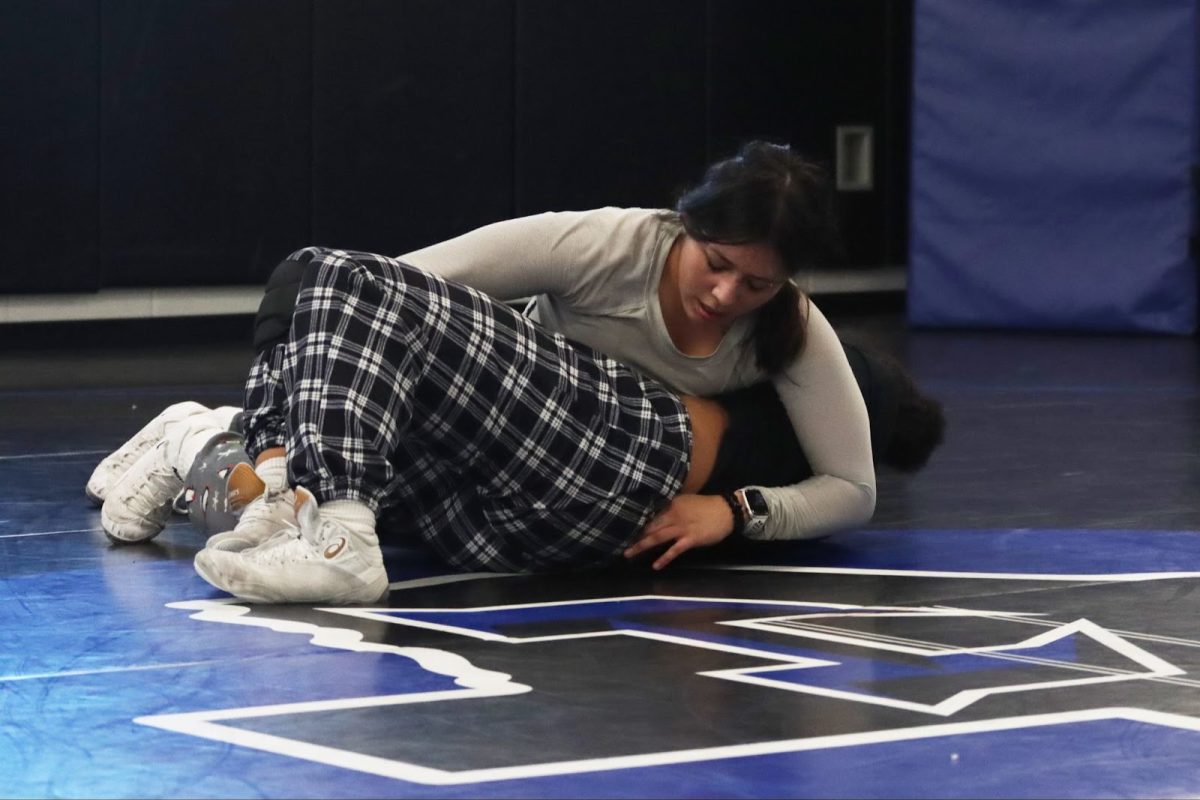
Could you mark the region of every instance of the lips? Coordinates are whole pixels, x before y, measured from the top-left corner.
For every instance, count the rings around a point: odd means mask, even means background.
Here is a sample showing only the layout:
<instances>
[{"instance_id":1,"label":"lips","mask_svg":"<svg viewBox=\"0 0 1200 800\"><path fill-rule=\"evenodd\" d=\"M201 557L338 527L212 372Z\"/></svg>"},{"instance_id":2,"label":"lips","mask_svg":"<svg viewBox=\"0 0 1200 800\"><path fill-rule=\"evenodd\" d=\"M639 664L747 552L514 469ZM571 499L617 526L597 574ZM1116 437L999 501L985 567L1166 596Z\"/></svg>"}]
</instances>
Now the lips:
<instances>
[{"instance_id":1,"label":"lips","mask_svg":"<svg viewBox=\"0 0 1200 800\"><path fill-rule=\"evenodd\" d=\"M723 314L713 310L698 300L696 304L700 315L703 319L712 320L716 320L721 318Z\"/></svg>"}]
</instances>

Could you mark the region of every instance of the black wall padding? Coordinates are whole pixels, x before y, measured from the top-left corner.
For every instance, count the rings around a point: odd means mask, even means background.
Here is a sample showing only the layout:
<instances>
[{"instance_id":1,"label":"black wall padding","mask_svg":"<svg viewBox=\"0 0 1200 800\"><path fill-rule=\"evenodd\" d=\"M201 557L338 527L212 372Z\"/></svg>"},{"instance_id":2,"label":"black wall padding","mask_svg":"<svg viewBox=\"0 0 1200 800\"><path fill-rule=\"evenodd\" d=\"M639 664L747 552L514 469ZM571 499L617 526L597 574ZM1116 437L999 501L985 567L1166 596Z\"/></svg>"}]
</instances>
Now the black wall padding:
<instances>
[{"instance_id":1,"label":"black wall padding","mask_svg":"<svg viewBox=\"0 0 1200 800\"><path fill-rule=\"evenodd\" d=\"M516 212L522 215L546 210L591 208L603 205L663 205L671 203L673 191L696 179L707 160L704 45L705 5L691 0L517 0L516 43Z\"/></svg>"},{"instance_id":2,"label":"black wall padding","mask_svg":"<svg viewBox=\"0 0 1200 800\"><path fill-rule=\"evenodd\" d=\"M791 143L795 148L825 163L833 171L835 155L835 128L840 125L868 125L874 128L874 191L838 195L848 263L860 265L904 264L907 256L906 227L910 51L912 0L710 0L709 49L710 54L712 146L718 155L734 150L738 142L755 137Z\"/></svg>"},{"instance_id":3,"label":"black wall padding","mask_svg":"<svg viewBox=\"0 0 1200 800\"><path fill-rule=\"evenodd\" d=\"M102 267L105 285L193 285L263 281L272 265L310 240L311 84L311 4L305 0L206 0L202 2L146 2L142 0L104 0L101 5L101 185Z\"/></svg>"},{"instance_id":4,"label":"black wall padding","mask_svg":"<svg viewBox=\"0 0 1200 800\"><path fill-rule=\"evenodd\" d=\"M397 255L512 215L512 0L473 0L459 3L442 0L315 0L314 79L313 244Z\"/></svg>"},{"instance_id":5,"label":"black wall padding","mask_svg":"<svg viewBox=\"0 0 1200 800\"><path fill-rule=\"evenodd\" d=\"M609 205L664 206L700 177L706 164L755 136L787 142L831 162L836 124L875 126L875 190L841 196L851 264L904 264L906 249L909 58L912 0L8 0L0 0L0 291L88 290L101 287L263 284L271 268L293 250L313 245L399 254L510 216Z\"/></svg>"},{"instance_id":6,"label":"black wall padding","mask_svg":"<svg viewBox=\"0 0 1200 800\"><path fill-rule=\"evenodd\" d=\"M94 289L100 284L97 272L97 52L96 47L98 18L96 0L5 0L0 3L0 291L44 291Z\"/></svg>"}]
</instances>

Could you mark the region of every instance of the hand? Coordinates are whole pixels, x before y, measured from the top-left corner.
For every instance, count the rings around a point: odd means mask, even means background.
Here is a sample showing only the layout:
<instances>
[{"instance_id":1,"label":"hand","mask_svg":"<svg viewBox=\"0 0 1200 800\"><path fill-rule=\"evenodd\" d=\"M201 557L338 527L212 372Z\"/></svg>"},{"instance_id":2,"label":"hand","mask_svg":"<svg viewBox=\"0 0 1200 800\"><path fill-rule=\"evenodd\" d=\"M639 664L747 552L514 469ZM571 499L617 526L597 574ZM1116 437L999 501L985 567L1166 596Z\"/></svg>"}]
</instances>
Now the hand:
<instances>
[{"instance_id":1,"label":"hand","mask_svg":"<svg viewBox=\"0 0 1200 800\"><path fill-rule=\"evenodd\" d=\"M626 558L632 558L649 549L668 543L673 544L653 562L652 569L661 570L683 553L695 547L713 546L723 540L732 532L734 525L733 513L726 501L719 495L707 495L685 494L676 497L644 527L640 538L627 548L624 554Z\"/></svg>"}]
</instances>

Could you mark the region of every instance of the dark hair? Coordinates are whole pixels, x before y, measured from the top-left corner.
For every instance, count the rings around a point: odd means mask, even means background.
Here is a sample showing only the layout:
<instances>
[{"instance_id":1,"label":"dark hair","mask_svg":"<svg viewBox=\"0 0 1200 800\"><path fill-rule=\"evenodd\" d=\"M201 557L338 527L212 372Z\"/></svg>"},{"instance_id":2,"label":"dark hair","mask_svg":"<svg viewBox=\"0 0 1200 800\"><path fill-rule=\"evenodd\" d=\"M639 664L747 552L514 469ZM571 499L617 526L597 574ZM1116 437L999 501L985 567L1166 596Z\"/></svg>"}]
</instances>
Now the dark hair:
<instances>
[{"instance_id":1,"label":"dark hair","mask_svg":"<svg viewBox=\"0 0 1200 800\"><path fill-rule=\"evenodd\" d=\"M687 234L697 241L730 244L766 243L777 252L789 277L804 268L836 259L841 254L832 193L826 173L820 166L791 151L788 146L754 140L742 146L737 155L710 165L701 183L683 194L674 207ZM781 371L804 349L808 301L789 280L775 297L757 312L752 338L758 364L768 375Z\"/></svg>"},{"instance_id":2,"label":"dark hair","mask_svg":"<svg viewBox=\"0 0 1200 800\"><path fill-rule=\"evenodd\" d=\"M882 462L904 472L914 472L925 466L933 451L943 442L945 423L942 403L922 393L908 372L894 364L897 396L896 414L891 435L882 454Z\"/></svg>"}]
</instances>

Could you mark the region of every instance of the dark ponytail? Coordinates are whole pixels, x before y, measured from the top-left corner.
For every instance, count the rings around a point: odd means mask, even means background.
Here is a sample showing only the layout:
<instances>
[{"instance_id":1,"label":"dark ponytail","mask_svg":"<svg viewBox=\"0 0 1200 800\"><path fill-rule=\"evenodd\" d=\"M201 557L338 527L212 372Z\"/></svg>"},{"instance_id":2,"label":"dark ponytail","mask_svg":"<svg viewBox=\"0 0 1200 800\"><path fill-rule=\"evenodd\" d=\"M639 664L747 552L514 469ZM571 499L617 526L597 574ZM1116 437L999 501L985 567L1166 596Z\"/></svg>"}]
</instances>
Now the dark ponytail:
<instances>
[{"instance_id":1,"label":"dark ponytail","mask_svg":"<svg viewBox=\"0 0 1200 800\"><path fill-rule=\"evenodd\" d=\"M774 248L789 276L807 268L839 259L841 253L832 193L826 173L820 166L792 152L787 146L755 141L745 144L734 157L710 165L701 183L682 195L674 208L687 234L697 241L727 244L764 243ZM752 341L759 367L769 374L780 372L800 354L806 341L807 301L790 281L756 315Z\"/></svg>"},{"instance_id":2,"label":"dark ponytail","mask_svg":"<svg viewBox=\"0 0 1200 800\"><path fill-rule=\"evenodd\" d=\"M808 300L792 282L788 280L772 299L757 312L752 335L752 340L758 365L769 376L784 370L802 351L806 340L807 307Z\"/></svg>"}]
</instances>

